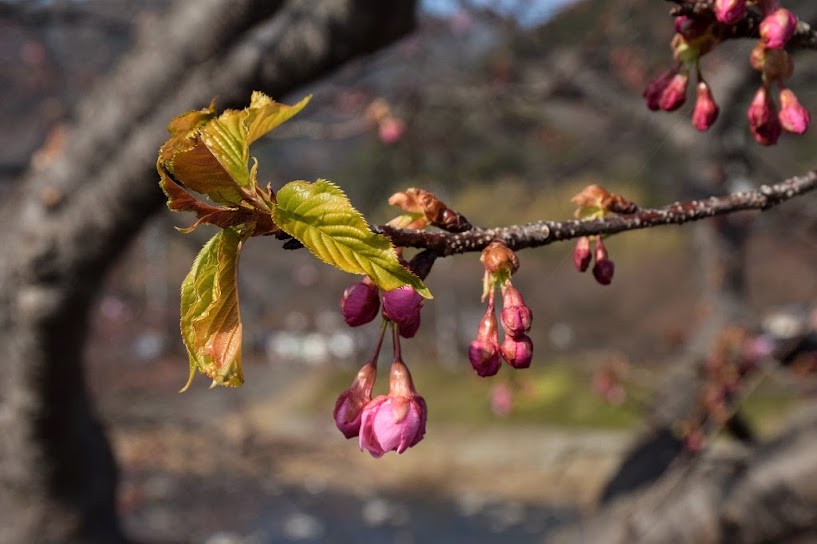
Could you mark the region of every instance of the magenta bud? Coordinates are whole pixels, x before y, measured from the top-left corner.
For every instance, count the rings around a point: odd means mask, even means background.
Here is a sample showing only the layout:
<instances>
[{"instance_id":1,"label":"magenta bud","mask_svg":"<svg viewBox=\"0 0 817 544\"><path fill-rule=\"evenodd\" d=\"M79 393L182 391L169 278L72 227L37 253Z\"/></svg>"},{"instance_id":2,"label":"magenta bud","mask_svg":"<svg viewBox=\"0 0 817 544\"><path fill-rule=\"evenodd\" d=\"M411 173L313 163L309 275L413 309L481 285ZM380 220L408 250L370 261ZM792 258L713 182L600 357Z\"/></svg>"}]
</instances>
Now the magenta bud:
<instances>
[{"instance_id":1,"label":"magenta bud","mask_svg":"<svg viewBox=\"0 0 817 544\"><path fill-rule=\"evenodd\" d=\"M583 272L587 270L592 259L590 248L590 238L586 236L578 238L573 254L573 261L575 266L578 271Z\"/></svg>"},{"instance_id":2,"label":"magenta bud","mask_svg":"<svg viewBox=\"0 0 817 544\"><path fill-rule=\"evenodd\" d=\"M531 340L527 335L523 334L515 337L506 336L501 347L501 352L502 356L508 364L517 369L528 368L531 364L533 352L533 345Z\"/></svg>"},{"instance_id":3,"label":"magenta bud","mask_svg":"<svg viewBox=\"0 0 817 544\"><path fill-rule=\"evenodd\" d=\"M748 110L748 116L751 132L755 140L762 145L772 145L776 144L782 131L782 127L774 105L765 86L761 86L756 93Z\"/></svg>"},{"instance_id":4,"label":"magenta bud","mask_svg":"<svg viewBox=\"0 0 817 544\"><path fill-rule=\"evenodd\" d=\"M343 294L340 302L342 314L346 323L353 328L367 323L373 320L377 315L380 305L378 290L376 286L365 280L353 284L346 288Z\"/></svg>"},{"instance_id":5,"label":"magenta bud","mask_svg":"<svg viewBox=\"0 0 817 544\"><path fill-rule=\"evenodd\" d=\"M660 108L665 111L673 111L681 107L685 101L687 88L689 80L688 72L679 72L673 76L661 95L659 102Z\"/></svg>"},{"instance_id":6,"label":"magenta bud","mask_svg":"<svg viewBox=\"0 0 817 544\"><path fill-rule=\"evenodd\" d=\"M806 132L810 124L810 115L807 109L802 106L793 92L789 89L783 89L779 94L781 108L778 117L782 128L788 132L796 134L802 134Z\"/></svg>"},{"instance_id":7,"label":"magenta bud","mask_svg":"<svg viewBox=\"0 0 817 544\"><path fill-rule=\"evenodd\" d=\"M513 336L524 334L530 330L532 321L532 313L529 307L525 304L524 300L518 290L509 283L502 292L503 298L503 309L500 315L501 321L506 334Z\"/></svg>"},{"instance_id":8,"label":"magenta bud","mask_svg":"<svg viewBox=\"0 0 817 544\"><path fill-rule=\"evenodd\" d=\"M408 322L400 323L398 325L398 329L399 335L405 338L413 338L416 334L420 326L421 320L420 312L418 313L415 319Z\"/></svg>"},{"instance_id":9,"label":"magenta bud","mask_svg":"<svg viewBox=\"0 0 817 544\"><path fill-rule=\"evenodd\" d=\"M715 122L719 113L719 109L711 93L709 85L703 81L699 81L697 88L697 97L692 116L692 124L698 130L703 132L708 130Z\"/></svg>"},{"instance_id":10,"label":"magenta bud","mask_svg":"<svg viewBox=\"0 0 817 544\"><path fill-rule=\"evenodd\" d=\"M664 91L677 73L677 70L667 70L648 84L644 91L642 96L645 98L647 106L650 110L655 111L659 110L661 97Z\"/></svg>"},{"instance_id":11,"label":"magenta bud","mask_svg":"<svg viewBox=\"0 0 817 544\"><path fill-rule=\"evenodd\" d=\"M338 429L343 433L346 438L351 438L358 435L360 431L362 410L372 399L371 393L376 379L376 365L367 362L360 370L349 388L340 394L335 404L333 415Z\"/></svg>"},{"instance_id":12,"label":"magenta bud","mask_svg":"<svg viewBox=\"0 0 817 544\"><path fill-rule=\"evenodd\" d=\"M490 304L488 310L481 320L476 338L471 343L469 347L469 359L472 366L479 376L484 377L495 375L498 371L501 365L499 345L498 327L493 306Z\"/></svg>"},{"instance_id":13,"label":"magenta bud","mask_svg":"<svg viewBox=\"0 0 817 544\"><path fill-rule=\"evenodd\" d=\"M415 390L408 370L401 361L395 361L392 366L390 378L390 390L388 396L380 395L363 407L359 438L359 444L361 451L367 450L373 457L378 458L390 450L400 453L417 444L425 435L427 416L427 408L424 400Z\"/></svg>"},{"instance_id":14,"label":"magenta bud","mask_svg":"<svg viewBox=\"0 0 817 544\"><path fill-rule=\"evenodd\" d=\"M408 286L404 286L390 291L384 292L383 297L383 313L386 318L397 323L398 325L407 324L419 319L420 311L423 304L424 300L414 289Z\"/></svg>"},{"instance_id":15,"label":"magenta bud","mask_svg":"<svg viewBox=\"0 0 817 544\"><path fill-rule=\"evenodd\" d=\"M775 49L784 48L796 30L797 24L797 19L792 12L784 8L780 8L771 12L761 21L759 29L761 40L765 43L768 48Z\"/></svg>"},{"instance_id":16,"label":"magenta bud","mask_svg":"<svg viewBox=\"0 0 817 544\"><path fill-rule=\"evenodd\" d=\"M716 0L714 5L715 15L718 21L725 24L733 24L743 19L746 15L747 11L746 0Z\"/></svg>"},{"instance_id":17,"label":"magenta bud","mask_svg":"<svg viewBox=\"0 0 817 544\"><path fill-rule=\"evenodd\" d=\"M599 261L597 260L592 270L593 275L597 282L602 285L609 285L613 279L614 273L614 262L608 259Z\"/></svg>"}]
</instances>

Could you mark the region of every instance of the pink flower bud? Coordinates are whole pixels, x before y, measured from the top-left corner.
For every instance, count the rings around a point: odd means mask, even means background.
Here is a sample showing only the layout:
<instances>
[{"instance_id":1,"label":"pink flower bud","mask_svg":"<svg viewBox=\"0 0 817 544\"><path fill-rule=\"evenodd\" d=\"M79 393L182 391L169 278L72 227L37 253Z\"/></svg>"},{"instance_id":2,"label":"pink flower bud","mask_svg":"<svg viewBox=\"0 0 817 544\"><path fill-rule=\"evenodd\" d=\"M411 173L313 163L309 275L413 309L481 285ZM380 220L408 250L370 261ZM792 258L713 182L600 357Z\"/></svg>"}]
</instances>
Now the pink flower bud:
<instances>
[{"instance_id":1,"label":"pink flower bud","mask_svg":"<svg viewBox=\"0 0 817 544\"><path fill-rule=\"evenodd\" d=\"M484 377L495 375L498 371L501 365L501 361L499 353L499 344L498 327L493 305L489 304L488 310L483 317L479 325L477 336L471 343L469 347L469 359L472 366L479 376Z\"/></svg>"},{"instance_id":2,"label":"pink flower bud","mask_svg":"<svg viewBox=\"0 0 817 544\"><path fill-rule=\"evenodd\" d=\"M775 105L771 99L765 86L761 86L758 90L748 110L748 116L751 132L755 140L762 145L772 145L776 144L782 131L782 127L776 111Z\"/></svg>"},{"instance_id":3,"label":"pink flower bud","mask_svg":"<svg viewBox=\"0 0 817 544\"><path fill-rule=\"evenodd\" d=\"M531 340L527 335L523 334L515 337L506 336L501 347L501 352L502 356L508 364L517 369L528 368L531 364L533 352L533 345Z\"/></svg>"},{"instance_id":4,"label":"pink flower bud","mask_svg":"<svg viewBox=\"0 0 817 544\"><path fill-rule=\"evenodd\" d=\"M367 323L373 320L377 315L380 305L378 288L369 281L365 280L353 284L346 288L343 294L340 302L342 314L346 323L353 328Z\"/></svg>"},{"instance_id":5,"label":"pink flower bud","mask_svg":"<svg viewBox=\"0 0 817 544\"><path fill-rule=\"evenodd\" d=\"M400 453L417 444L425 434L427 411L425 401L416 391L407 368L400 360L393 362L390 377L390 390L388 396L381 395L375 398L364 407L361 418L359 444L361 451L368 450L373 457L378 458L390 450Z\"/></svg>"},{"instance_id":6,"label":"pink flower bud","mask_svg":"<svg viewBox=\"0 0 817 544\"><path fill-rule=\"evenodd\" d=\"M400 139L405 131L405 126L402 121L392 116L388 116L379 123L378 132L380 140L386 144L394 144Z\"/></svg>"},{"instance_id":7,"label":"pink flower bud","mask_svg":"<svg viewBox=\"0 0 817 544\"><path fill-rule=\"evenodd\" d=\"M597 282L602 285L609 285L613 279L614 271L614 264L608 257L607 251L600 237L597 237L596 241L595 260L596 261L592 270L593 275Z\"/></svg>"},{"instance_id":8,"label":"pink flower bud","mask_svg":"<svg viewBox=\"0 0 817 544\"><path fill-rule=\"evenodd\" d=\"M578 271L583 272L587 270L592 259L590 248L590 238L586 236L578 238L573 254L573 261L575 266Z\"/></svg>"},{"instance_id":9,"label":"pink flower bud","mask_svg":"<svg viewBox=\"0 0 817 544\"><path fill-rule=\"evenodd\" d=\"M532 313L529 307L525 304L524 300L518 290L509 283L504 289L502 293L503 297L503 309L500 315L501 321L506 334L516 336L527 332L530 330L532 319Z\"/></svg>"},{"instance_id":10,"label":"pink flower bud","mask_svg":"<svg viewBox=\"0 0 817 544\"><path fill-rule=\"evenodd\" d=\"M673 111L681 107L685 101L689 78L687 72L679 72L674 76L666 87L661 95L659 103L660 108L665 111Z\"/></svg>"},{"instance_id":11,"label":"pink flower bud","mask_svg":"<svg viewBox=\"0 0 817 544\"><path fill-rule=\"evenodd\" d=\"M719 113L719 109L713 98L709 85L703 81L699 81L697 88L697 98L692 117L692 123L695 128L702 132L706 131L713 125L717 118Z\"/></svg>"},{"instance_id":12,"label":"pink flower bud","mask_svg":"<svg viewBox=\"0 0 817 544\"><path fill-rule=\"evenodd\" d=\"M408 286L404 286L397 289L385 292L383 296L383 312L385 317L390 320L395 322L399 325L408 324L419 319L420 311L422 307L424 300L414 289Z\"/></svg>"},{"instance_id":13,"label":"pink flower bud","mask_svg":"<svg viewBox=\"0 0 817 544\"><path fill-rule=\"evenodd\" d=\"M413 338L416 334L420 326L421 322L421 318L420 313L418 313L416 319L406 322L398 324L398 334L404 338Z\"/></svg>"},{"instance_id":14,"label":"pink flower bud","mask_svg":"<svg viewBox=\"0 0 817 544\"><path fill-rule=\"evenodd\" d=\"M660 102L662 94L678 71L673 69L664 72L654 80L649 83L645 89L642 96L645 98L648 108L653 111L656 111L660 109Z\"/></svg>"},{"instance_id":15,"label":"pink flower bud","mask_svg":"<svg viewBox=\"0 0 817 544\"><path fill-rule=\"evenodd\" d=\"M797 24L797 19L792 12L783 8L779 8L767 15L760 23L759 31L761 39L771 49L784 48L796 30Z\"/></svg>"},{"instance_id":16,"label":"pink flower bud","mask_svg":"<svg viewBox=\"0 0 817 544\"><path fill-rule=\"evenodd\" d=\"M782 128L788 132L796 134L802 134L806 132L810 123L810 115L807 109L800 104L795 94L789 89L783 89L779 94L781 108L778 117L781 124Z\"/></svg>"},{"instance_id":17,"label":"pink flower bud","mask_svg":"<svg viewBox=\"0 0 817 544\"><path fill-rule=\"evenodd\" d=\"M714 7L717 20L722 23L727 24L733 24L739 21L745 17L747 11L746 0L716 0Z\"/></svg>"},{"instance_id":18,"label":"pink flower bud","mask_svg":"<svg viewBox=\"0 0 817 544\"><path fill-rule=\"evenodd\" d=\"M333 414L337 428L348 438L358 436L361 424L362 409L373 399L371 395L376 376L376 365L372 363L367 363L360 370L349 388L340 394L336 402Z\"/></svg>"}]
</instances>

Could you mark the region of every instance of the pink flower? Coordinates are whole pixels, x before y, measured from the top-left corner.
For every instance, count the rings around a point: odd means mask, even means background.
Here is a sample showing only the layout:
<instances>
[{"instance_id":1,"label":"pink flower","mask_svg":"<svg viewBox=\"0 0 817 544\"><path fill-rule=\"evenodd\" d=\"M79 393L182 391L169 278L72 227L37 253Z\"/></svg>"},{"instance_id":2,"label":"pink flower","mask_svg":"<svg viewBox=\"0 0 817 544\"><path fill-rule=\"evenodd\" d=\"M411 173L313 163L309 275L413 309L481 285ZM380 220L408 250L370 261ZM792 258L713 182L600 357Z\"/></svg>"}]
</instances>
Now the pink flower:
<instances>
[{"instance_id":1,"label":"pink flower","mask_svg":"<svg viewBox=\"0 0 817 544\"><path fill-rule=\"evenodd\" d=\"M719 22L726 24L733 24L739 21L745 17L747 11L746 0L716 0L714 8L716 17Z\"/></svg>"},{"instance_id":2,"label":"pink flower","mask_svg":"<svg viewBox=\"0 0 817 544\"><path fill-rule=\"evenodd\" d=\"M501 352L502 356L508 364L517 369L528 368L532 362L533 348L532 340L526 334L522 334L517 336L506 336L501 347Z\"/></svg>"},{"instance_id":3,"label":"pink flower","mask_svg":"<svg viewBox=\"0 0 817 544\"><path fill-rule=\"evenodd\" d=\"M375 363L369 362L361 368L349 388L340 394L336 402L333 414L337 428L348 438L358 436L361 425L362 410L372 399L371 393L375 382L377 369Z\"/></svg>"},{"instance_id":4,"label":"pink flower","mask_svg":"<svg viewBox=\"0 0 817 544\"><path fill-rule=\"evenodd\" d=\"M385 292L383 296L383 313L386 318L397 323L398 325L410 323L418 318L424 301L423 297L417 293L414 289L408 286L404 286L397 289Z\"/></svg>"},{"instance_id":5,"label":"pink flower","mask_svg":"<svg viewBox=\"0 0 817 544\"><path fill-rule=\"evenodd\" d=\"M597 282L602 285L609 285L613 279L614 273L614 264L609 258L605 247L600 237L597 237L596 242L595 261L596 261L592 270L593 275Z\"/></svg>"},{"instance_id":6,"label":"pink flower","mask_svg":"<svg viewBox=\"0 0 817 544\"><path fill-rule=\"evenodd\" d=\"M373 457L378 458L390 450L401 453L418 443L425 434L427 411L424 399L417 394L407 368L399 359L392 364L389 396L377 396L365 406L362 413L359 440L360 451L368 450Z\"/></svg>"},{"instance_id":7,"label":"pink flower","mask_svg":"<svg viewBox=\"0 0 817 544\"><path fill-rule=\"evenodd\" d=\"M480 322L476 338L471 343L469 347L469 359L472 366L479 376L484 377L495 375L498 371L501 365L499 344L498 327L493 304L489 303L488 309Z\"/></svg>"},{"instance_id":8,"label":"pink flower","mask_svg":"<svg viewBox=\"0 0 817 544\"><path fill-rule=\"evenodd\" d=\"M692 123L694 127L700 131L706 131L713 125L717 118L719 113L719 109L711 93L710 88L706 82L700 81L697 87L697 98L692 117Z\"/></svg>"},{"instance_id":9,"label":"pink flower","mask_svg":"<svg viewBox=\"0 0 817 544\"><path fill-rule=\"evenodd\" d=\"M514 287L509 282L502 291L503 299L503 307L500 317L502 324L506 334L513 336L519 335L530 331L532 320L532 313L529 307L525 304L524 300L518 290Z\"/></svg>"},{"instance_id":10,"label":"pink flower","mask_svg":"<svg viewBox=\"0 0 817 544\"><path fill-rule=\"evenodd\" d=\"M346 288L343 294L340 302L342 314L346 323L353 328L367 323L373 320L377 315L380 305L378 288L367 279L353 284Z\"/></svg>"},{"instance_id":11,"label":"pink flower","mask_svg":"<svg viewBox=\"0 0 817 544\"><path fill-rule=\"evenodd\" d=\"M751 132L755 140L762 145L772 145L776 144L782 131L782 127L776 111L775 106L769 95L768 90L765 86L761 86L758 90L748 110L748 116Z\"/></svg>"},{"instance_id":12,"label":"pink flower","mask_svg":"<svg viewBox=\"0 0 817 544\"><path fill-rule=\"evenodd\" d=\"M386 144L394 144L401 138L405 131L405 124L400 120L391 116L386 116L379 124L378 133L381 141Z\"/></svg>"},{"instance_id":13,"label":"pink flower","mask_svg":"<svg viewBox=\"0 0 817 544\"><path fill-rule=\"evenodd\" d=\"M795 94L789 89L782 89L779 96L781 108L778 117L782 128L788 132L796 134L802 134L806 132L810 124L810 115L807 109L800 104Z\"/></svg>"},{"instance_id":14,"label":"pink flower","mask_svg":"<svg viewBox=\"0 0 817 544\"><path fill-rule=\"evenodd\" d=\"M687 88L689 79L688 73L684 72L679 72L673 76L661 95L659 103L661 109L665 111L673 111L681 107L685 101Z\"/></svg>"},{"instance_id":15,"label":"pink flower","mask_svg":"<svg viewBox=\"0 0 817 544\"><path fill-rule=\"evenodd\" d=\"M797 24L797 18L788 9L780 8L768 14L761 22L759 29L761 39L768 47L773 49L784 48L796 30Z\"/></svg>"},{"instance_id":16,"label":"pink flower","mask_svg":"<svg viewBox=\"0 0 817 544\"><path fill-rule=\"evenodd\" d=\"M592 259L590 248L590 238L586 236L578 238L576 246L573 252L573 261L575 266L578 271L583 272L587 270Z\"/></svg>"}]
</instances>

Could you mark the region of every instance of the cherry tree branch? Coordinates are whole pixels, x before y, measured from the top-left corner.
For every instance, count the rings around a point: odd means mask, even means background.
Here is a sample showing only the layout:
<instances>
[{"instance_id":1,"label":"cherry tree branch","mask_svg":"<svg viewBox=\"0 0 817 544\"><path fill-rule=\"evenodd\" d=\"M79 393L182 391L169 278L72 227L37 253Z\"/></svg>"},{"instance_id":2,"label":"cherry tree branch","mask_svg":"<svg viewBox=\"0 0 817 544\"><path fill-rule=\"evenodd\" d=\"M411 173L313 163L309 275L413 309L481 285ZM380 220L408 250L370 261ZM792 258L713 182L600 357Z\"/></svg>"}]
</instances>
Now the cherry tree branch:
<instances>
[{"instance_id":1,"label":"cherry tree branch","mask_svg":"<svg viewBox=\"0 0 817 544\"><path fill-rule=\"evenodd\" d=\"M685 202L677 202L658 209L640 209L634 213L617 215L600 220L541 221L527 224L492 228L477 227L462 233L412 231L383 225L371 227L374 231L388 236L396 246L431 250L439 256L443 256L480 251L492 241L501 239L510 249L517 250L545 246L555 242L564 241L590 235L604 235L671 224L678 225L711 217L749 210L765 211L783 202L817 189L817 169L802 175L793 177L773 185L762 185L758 189Z\"/></svg>"}]
</instances>

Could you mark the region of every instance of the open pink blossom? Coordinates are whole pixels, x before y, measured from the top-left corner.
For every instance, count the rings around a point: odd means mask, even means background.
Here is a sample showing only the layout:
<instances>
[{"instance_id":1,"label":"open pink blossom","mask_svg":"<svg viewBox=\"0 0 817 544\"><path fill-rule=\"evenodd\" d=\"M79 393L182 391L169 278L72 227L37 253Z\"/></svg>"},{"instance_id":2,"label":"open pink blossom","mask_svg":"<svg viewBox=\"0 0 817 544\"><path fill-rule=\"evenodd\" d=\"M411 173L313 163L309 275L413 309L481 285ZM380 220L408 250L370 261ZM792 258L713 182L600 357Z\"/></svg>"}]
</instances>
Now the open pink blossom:
<instances>
[{"instance_id":1,"label":"open pink blossom","mask_svg":"<svg viewBox=\"0 0 817 544\"><path fill-rule=\"evenodd\" d=\"M362 413L359 440L360 449L368 451L373 457L378 458L390 451L401 453L418 443L425 434L427 415L427 409L424 399L416 393L408 370L400 360L393 362L391 373L389 394L376 397L365 406Z\"/></svg>"}]
</instances>

